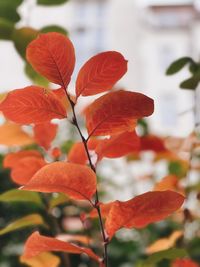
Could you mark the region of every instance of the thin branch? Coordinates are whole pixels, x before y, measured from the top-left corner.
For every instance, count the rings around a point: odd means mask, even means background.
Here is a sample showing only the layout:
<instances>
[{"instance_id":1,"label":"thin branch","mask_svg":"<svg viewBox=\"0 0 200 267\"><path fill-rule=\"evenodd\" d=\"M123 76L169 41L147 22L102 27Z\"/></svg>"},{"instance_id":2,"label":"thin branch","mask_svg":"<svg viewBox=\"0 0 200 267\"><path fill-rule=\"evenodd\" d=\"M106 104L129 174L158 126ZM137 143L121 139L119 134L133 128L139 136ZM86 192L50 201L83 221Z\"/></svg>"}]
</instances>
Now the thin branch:
<instances>
[{"instance_id":1,"label":"thin branch","mask_svg":"<svg viewBox=\"0 0 200 267\"><path fill-rule=\"evenodd\" d=\"M101 209L99 203L99 199L98 192L96 189L95 198L95 203L93 206L97 211L99 220L100 228L102 236L104 249L103 256L103 261L105 265L105 267L108 267L108 254L107 249L109 241L105 233L102 216L101 213ZM73 101L71 100L69 95L67 92L66 88L64 86L66 94L66 95L71 106L72 111L73 115L73 119L72 122L77 129L82 140L89 163L91 169L96 173L96 169L92 161L90 156L88 147L87 142L90 139L88 138L86 139L83 135L79 126L76 115L75 109L75 105Z\"/></svg>"}]
</instances>

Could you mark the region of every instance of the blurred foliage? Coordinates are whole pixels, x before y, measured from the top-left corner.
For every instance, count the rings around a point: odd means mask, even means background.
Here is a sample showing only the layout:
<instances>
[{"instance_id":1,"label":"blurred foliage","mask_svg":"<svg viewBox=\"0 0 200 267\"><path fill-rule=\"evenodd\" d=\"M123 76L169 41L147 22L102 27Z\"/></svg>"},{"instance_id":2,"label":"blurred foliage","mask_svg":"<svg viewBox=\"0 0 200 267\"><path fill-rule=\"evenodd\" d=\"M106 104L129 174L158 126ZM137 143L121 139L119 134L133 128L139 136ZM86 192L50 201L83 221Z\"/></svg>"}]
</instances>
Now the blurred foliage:
<instances>
[{"instance_id":1,"label":"blurred foliage","mask_svg":"<svg viewBox=\"0 0 200 267\"><path fill-rule=\"evenodd\" d=\"M184 89L195 90L197 87L200 81L200 64L199 62L195 62L192 58L188 57L183 57L173 62L168 68L166 72L167 75L171 75L175 74L180 71L185 67L188 66L189 72L191 73L191 77L188 78L180 83L180 88Z\"/></svg>"},{"instance_id":2,"label":"blurred foliage","mask_svg":"<svg viewBox=\"0 0 200 267\"><path fill-rule=\"evenodd\" d=\"M31 27L18 27L17 23L20 22L21 18L18 9L23 3L23 0L0 0L0 40L12 41L16 50L23 60L25 64L24 70L29 79L31 79L35 84L47 87L49 83L46 79L33 70L31 66L27 62L25 57L26 49L27 45L41 33L53 32L57 32L68 35L67 30L62 27L58 25L47 25L39 29L35 29ZM37 4L40 5L46 6L46 8L57 5L65 4L68 0L37 0Z\"/></svg>"}]
</instances>

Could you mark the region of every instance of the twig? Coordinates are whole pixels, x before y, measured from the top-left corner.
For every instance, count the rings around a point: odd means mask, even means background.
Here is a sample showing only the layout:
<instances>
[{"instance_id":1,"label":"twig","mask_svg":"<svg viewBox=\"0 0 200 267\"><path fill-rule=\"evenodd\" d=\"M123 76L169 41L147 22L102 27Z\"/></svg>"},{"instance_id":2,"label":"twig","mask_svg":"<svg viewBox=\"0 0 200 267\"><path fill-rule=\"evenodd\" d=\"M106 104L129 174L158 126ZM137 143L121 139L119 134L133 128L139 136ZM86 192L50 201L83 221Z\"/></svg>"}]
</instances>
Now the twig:
<instances>
[{"instance_id":1,"label":"twig","mask_svg":"<svg viewBox=\"0 0 200 267\"><path fill-rule=\"evenodd\" d=\"M106 267L108 267L108 254L107 249L109 242L109 240L105 233L102 216L101 213L101 209L99 203L99 199L98 192L96 189L95 198L95 202L93 206L97 211L98 215L100 228L102 236L104 249L103 256L103 262L105 266ZM89 138L86 139L83 135L79 126L76 115L75 109L75 105L73 101L71 100L69 95L67 92L66 87L65 89L66 95L71 106L72 111L73 115L72 123L77 129L81 138L88 158L89 164L91 169L96 173L96 169L93 163L92 162L89 152L88 146L87 143L89 139Z\"/></svg>"}]
</instances>

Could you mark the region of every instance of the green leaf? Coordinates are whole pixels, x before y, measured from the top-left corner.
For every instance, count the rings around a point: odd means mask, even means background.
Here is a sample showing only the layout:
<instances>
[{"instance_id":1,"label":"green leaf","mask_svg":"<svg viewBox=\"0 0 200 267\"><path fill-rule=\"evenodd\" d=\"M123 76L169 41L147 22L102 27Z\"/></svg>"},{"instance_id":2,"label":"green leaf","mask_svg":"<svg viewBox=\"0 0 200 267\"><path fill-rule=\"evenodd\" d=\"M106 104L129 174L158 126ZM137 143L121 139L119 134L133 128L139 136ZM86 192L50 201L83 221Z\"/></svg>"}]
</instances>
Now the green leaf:
<instances>
[{"instance_id":1,"label":"green leaf","mask_svg":"<svg viewBox=\"0 0 200 267\"><path fill-rule=\"evenodd\" d=\"M145 267L156 266L154 265L164 259L172 260L178 258L182 258L186 256L188 256L188 254L185 249L174 248L170 248L172 249L165 250L155 253L148 257L148 259L144 260L142 264L140 264L141 267Z\"/></svg>"},{"instance_id":2,"label":"green leaf","mask_svg":"<svg viewBox=\"0 0 200 267\"><path fill-rule=\"evenodd\" d=\"M43 205L42 201L38 193L34 192L30 192L16 189L12 189L0 195L0 202L32 202L40 206L44 206Z\"/></svg>"},{"instance_id":3,"label":"green leaf","mask_svg":"<svg viewBox=\"0 0 200 267\"><path fill-rule=\"evenodd\" d=\"M15 7L17 7L22 4L23 0L0 0L0 5L10 6Z\"/></svg>"},{"instance_id":4,"label":"green leaf","mask_svg":"<svg viewBox=\"0 0 200 267\"><path fill-rule=\"evenodd\" d=\"M180 86L182 89L186 89L195 90L197 87L200 81L200 67L198 67L196 71L193 74L193 76L186 80L181 83Z\"/></svg>"},{"instance_id":5,"label":"green leaf","mask_svg":"<svg viewBox=\"0 0 200 267\"><path fill-rule=\"evenodd\" d=\"M19 219L9 224L4 228L0 230L0 235L4 235L5 234L19 229L28 227L38 225L42 225L46 226L46 225L41 215L37 214L32 214L27 216L26 216Z\"/></svg>"},{"instance_id":6,"label":"green leaf","mask_svg":"<svg viewBox=\"0 0 200 267\"><path fill-rule=\"evenodd\" d=\"M189 71L193 74L195 74L198 70L200 67L200 65L193 61L192 61L189 66Z\"/></svg>"},{"instance_id":7,"label":"green leaf","mask_svg":"<svg viewBox=\"0 0 200 267\"><path fill-rule=\"evenodd\" d=\"M195 90L197 88L199 81L200 80L198 80L193 77L191 78L190 78L184 81L180 84L180 88L184 89Z\"/></svg>"},{"instance_id":8,"label":"green leaf","mask_svg":"<svg viewBox=\"0 0 200 267\"><path fill-rule=\"evenodd\" d=\"M56 32L66 35L68 35L68 33L63 27L56 25L48 25L50 26L46 26L41 29L40 30L41 33Z\"/></svg>"},{"instance_id":9,"label":"green leaf","mask_svg":"<svg viewBox=\"0 0 200 267\"><path fill-rule=\"evenodd\" d=\"M170 161L168 164L168 168L169 174L175 175L180 178L182 178L186 175L187 169L185 169L183 164L179 161L178 160L176 161Z\"/></svg>"},{"instance_id":10,"label":"green leaf","mask_svg":"<svg viewBox=\"0 0 200 267\"><path fill-rule=\"evenodd\" d=\"M68 0L37 0L37 4L40 5L45 5L49 6L54 5L58 5L66 3Z\"/></svg>"},{"instance_id":11,"label":"green leaf","mask_svg":"<svg viewBox=\"0 0 200 267\"><path fill-rule=\"evenodd\" d=\"M21 57L25 59L26 49L27 45L33 40L36 38L39 33L40 32L32 28L28 27L22 27L24 28L16 29L13 31L12 38L14 42L15 47L18 52L21 56Z\"/></svg>"},{"instance_id":12,"label":"green leaf","mask_svg":"<svg viewBox=\"0 0 200 267\"><path fill-rule=\"evenodd\" d=\"M4 2L0 2L0 18L3 18L8 21L14 23L18 22L20 19L20 17L17 11L15 6L5 4Z\"/></svg>"},{"instance_id":13,"label":"green leaf","mask_svg":"<svg viewBox=\"0 0 200 267\"><path fill-rule=\"evenodd\" d=\"M35 84L45 87L48 87L49 83L49 81L42 76L37 73L32 67L30 64L26 63L25 68L25 72L26 74L34 83Z\"/></svg>"},{"instance_id":14,"label":"green leaf","mask_svg":"<svg viewBox=\"0 0 200 267\"><path fill-rule=\"evenodd\" d=\"M5 19L1 18L0 19L0 39L9 40L10 40L14 29L14 27L13 23L10 22Z\"/></svg>"},{"instance_id":15,"label":"green leaf","mask_svg":"<svg viewBox=\"0 0 200 267\"><path fill-rule=\"evenodd\" d=\"M168 68L166 72L167 75L171 75L176 73L180 71L186 64L192 61L193 60L189 57L183 57L173 62Z\"/></svg>"},{"instance_id":16,"label":"green leaf","mask_svg":"<svg viewBox=\"0 0 200 267\"><path fill-rule=\"evenodd\" d=\"M53 195L49 202L49 208L51 209L59 205L63 204L67 202L69 198L65 195L61 193L57 193L56 195Z\"/></svg>"}]
</instances>

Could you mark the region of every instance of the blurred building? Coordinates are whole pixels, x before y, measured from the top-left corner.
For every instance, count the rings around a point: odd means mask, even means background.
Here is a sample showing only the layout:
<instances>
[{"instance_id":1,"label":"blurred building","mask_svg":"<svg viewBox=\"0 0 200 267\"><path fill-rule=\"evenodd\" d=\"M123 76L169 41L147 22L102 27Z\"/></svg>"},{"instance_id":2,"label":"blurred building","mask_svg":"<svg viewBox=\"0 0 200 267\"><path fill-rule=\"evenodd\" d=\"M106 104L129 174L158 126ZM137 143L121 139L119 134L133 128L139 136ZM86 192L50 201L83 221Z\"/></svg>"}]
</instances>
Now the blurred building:
<instances>
[{"instance_id":1,"label":"blurred building","mask_svg":"<svg viewBox=\"0 0 200 267\"><path fill-rule=\"evenodd\" d=\"M165 74L166 69L171 62L179 57L188 55L193 56L198 60L200 49L200 24L198 6L199 1L183 0L164 1L142 0L72 0L65 4L50 8L36 6L34 0L30 0L25 2L19 10L23 18L19 26L31 26L39 29L45 25L54 24L60 25L68 29L76 50L77 63L73 79L83 63L91 56L102 51L109 50L116 50L121 52L129 62L129 68L127 74L120 80L119 85L129 90L137 91L141 91L153 97L155 100L156 107L155 112L151 119L154 130L164 134L187 134L193 127L192 113L185 113L181 116L177 115L187 109L191 109L193 97L191 92L178 89L179 83L190 74L185 70L175 76L167 77ZM1 77L5 77L0 82L0 90L2 91L25 86L31 83L25 76L23 70L23 63L10 42L6 42L0 41L0 54L1 62L0 69Z\"/></svg>"},{"instance_id":2,"label":"blurred building","mask_svg":"<svg viewBox=\"0 0 200 267\"><path fill-rule=\"evenodd\" d=\"M110 45L125 54L129 61L129 69L126 79L123 80L125 86L130 89L142 91L152 96L155 100L156 107L154 115L151 119L154 130L164 134L187 134L193 129L193 119L192 112L187 112L180 116L178 114L190 109L193 105L193 93L185 90L179 90L178 86L181 81L189 77L189 73L185 70L178 74L170 77L165 75L165 72L170 63L176 59L183 56L193 56L198 60L200 49L200 26L199 13L196 7L193 3L177 3L173 0L173 4L169 4L158 1L163 4L150 4L145 7L139 7L136 1L127 0L123 1L117 0L110 0L113 6L110 10L111 14L110 19Z\"/></svg>"}]
</instances>

